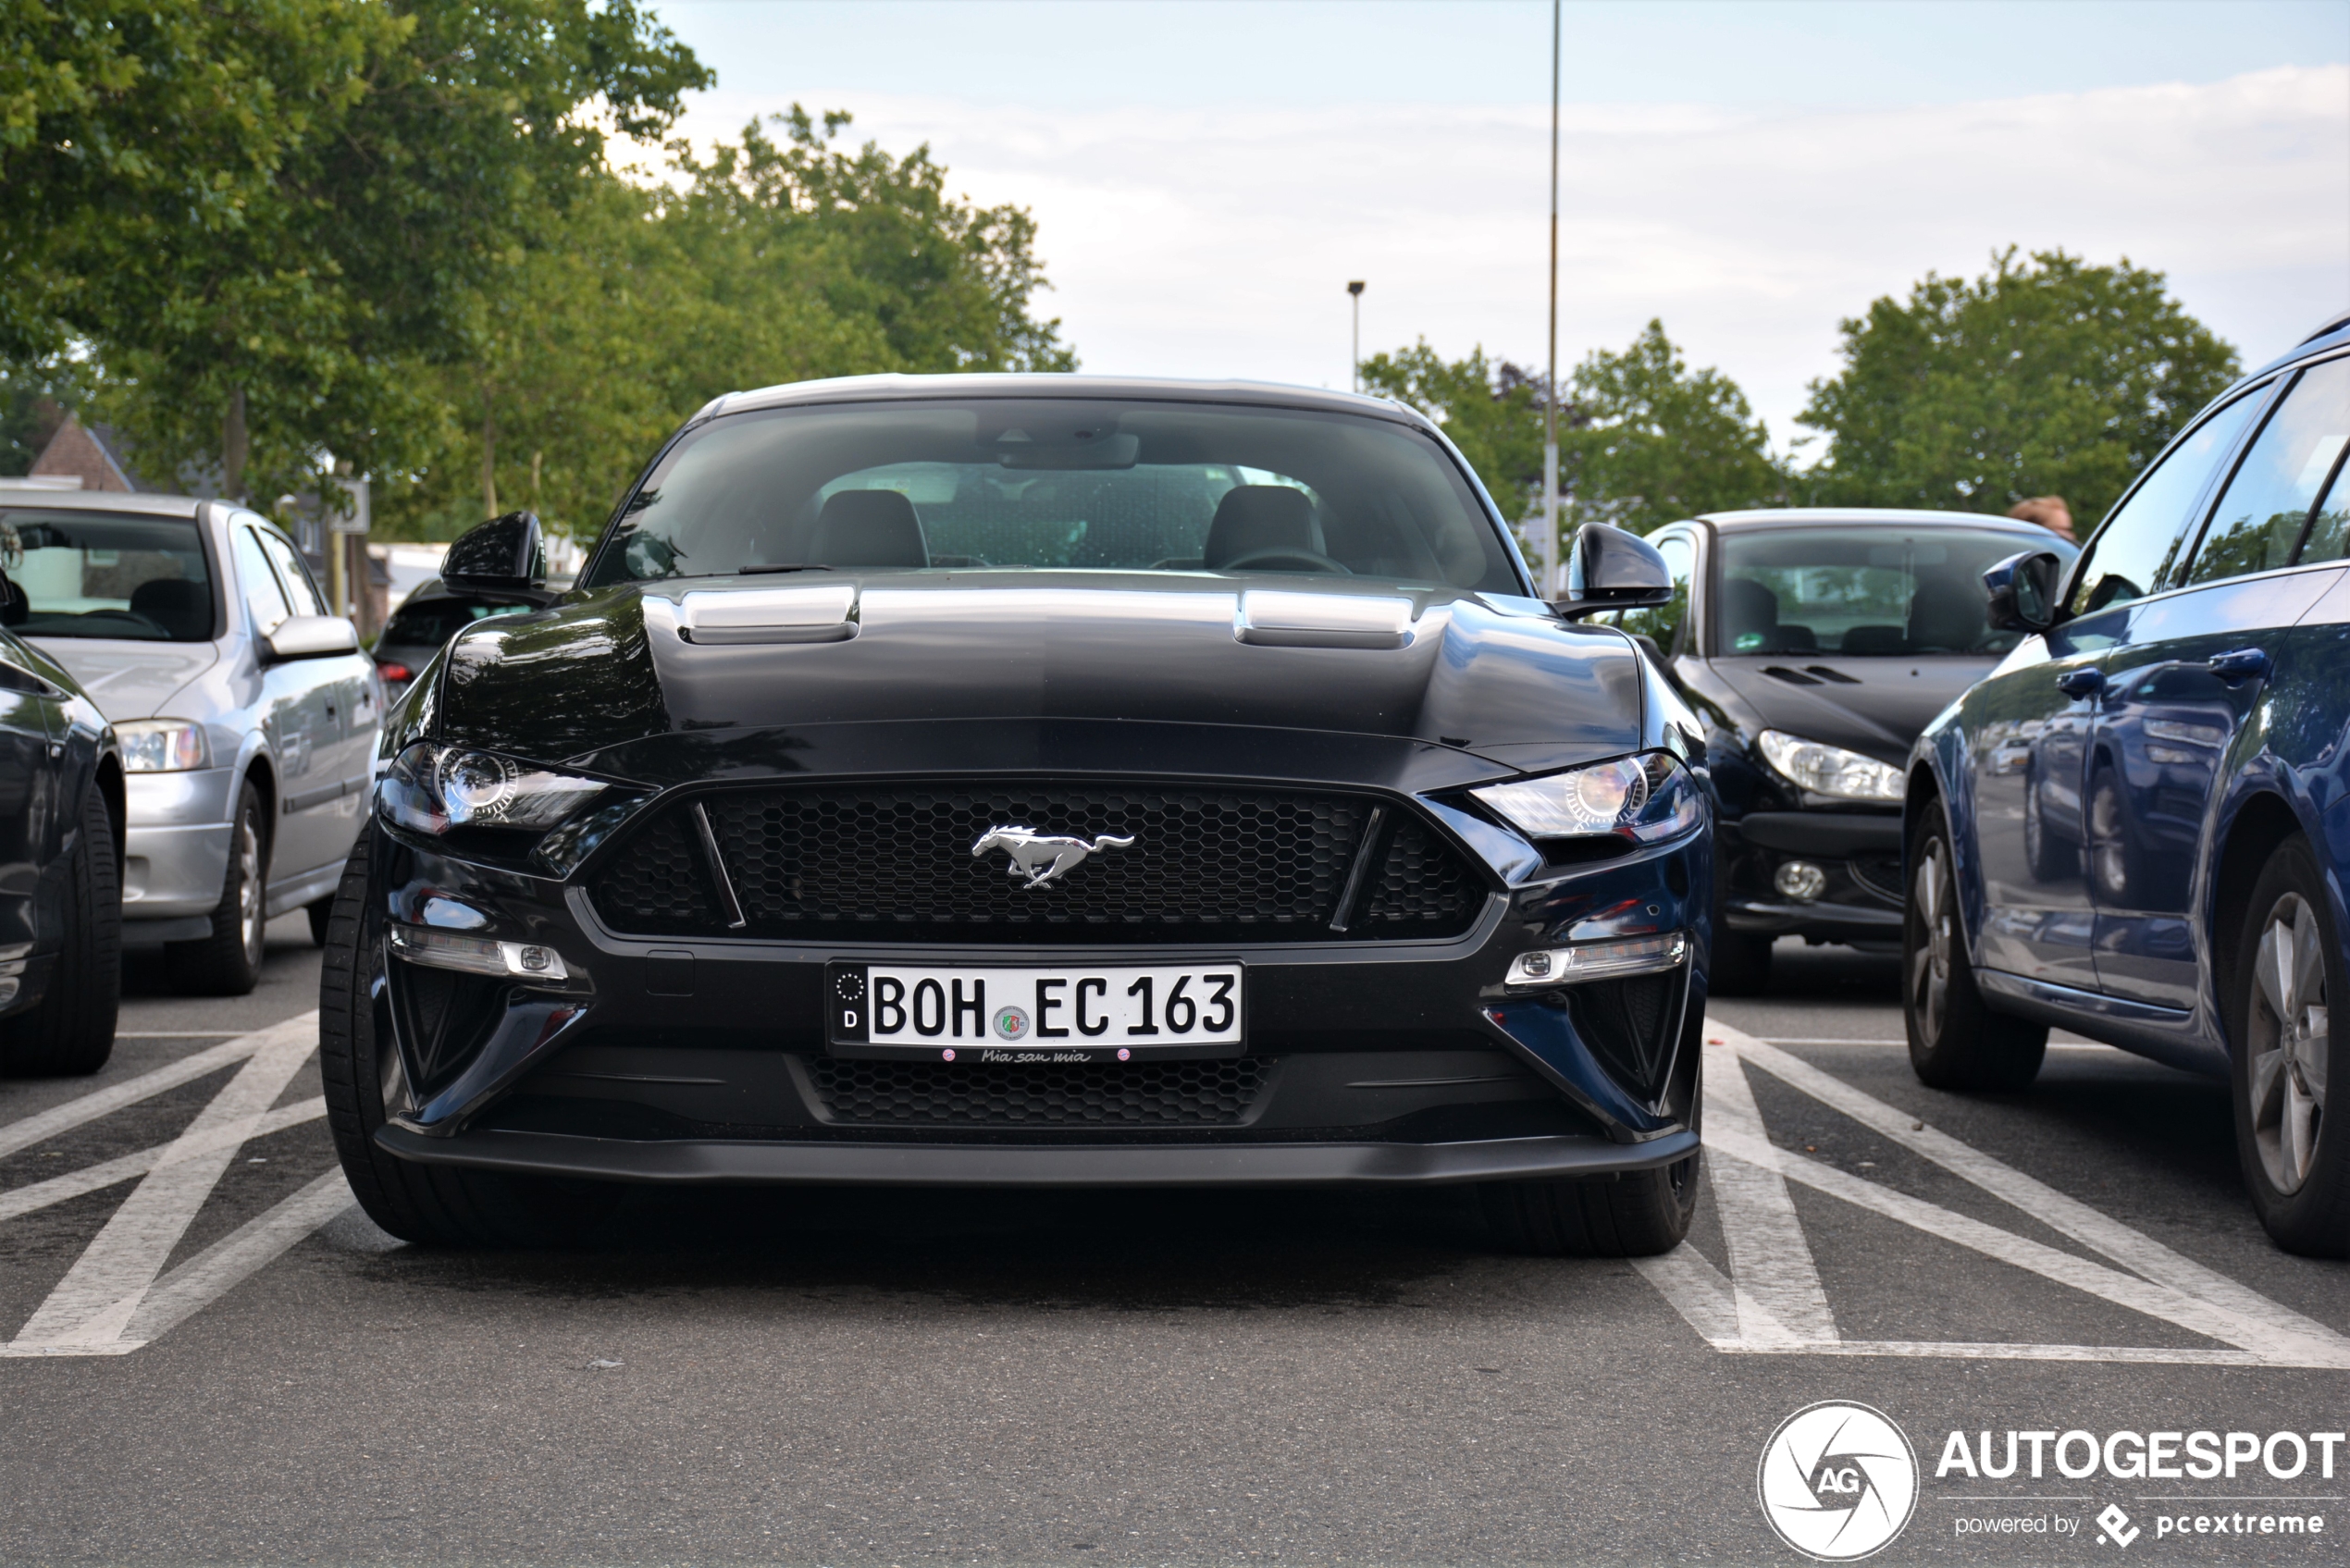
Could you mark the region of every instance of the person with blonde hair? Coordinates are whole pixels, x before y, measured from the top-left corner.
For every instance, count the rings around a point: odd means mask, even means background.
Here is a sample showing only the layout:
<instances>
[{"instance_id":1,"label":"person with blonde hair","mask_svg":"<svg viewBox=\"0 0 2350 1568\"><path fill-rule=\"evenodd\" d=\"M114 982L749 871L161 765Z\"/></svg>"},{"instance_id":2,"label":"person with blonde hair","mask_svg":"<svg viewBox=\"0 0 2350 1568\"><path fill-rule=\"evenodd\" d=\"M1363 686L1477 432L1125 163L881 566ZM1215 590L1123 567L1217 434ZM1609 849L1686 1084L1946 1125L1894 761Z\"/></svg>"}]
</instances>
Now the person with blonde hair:
<instances>
[{"instance_id":1,"label":"person with blonde hair","mask_svg":"<svg viewBox=\"0 0 2350 1568\"><path fill-rule=\"evenodd\" d=\"M2008 517L2035 523L2071 542L2077 542L2069 506L2061 497L2049 495L2029 498L2012 506L2007 513Z\"/></svg>"}]
</instances>

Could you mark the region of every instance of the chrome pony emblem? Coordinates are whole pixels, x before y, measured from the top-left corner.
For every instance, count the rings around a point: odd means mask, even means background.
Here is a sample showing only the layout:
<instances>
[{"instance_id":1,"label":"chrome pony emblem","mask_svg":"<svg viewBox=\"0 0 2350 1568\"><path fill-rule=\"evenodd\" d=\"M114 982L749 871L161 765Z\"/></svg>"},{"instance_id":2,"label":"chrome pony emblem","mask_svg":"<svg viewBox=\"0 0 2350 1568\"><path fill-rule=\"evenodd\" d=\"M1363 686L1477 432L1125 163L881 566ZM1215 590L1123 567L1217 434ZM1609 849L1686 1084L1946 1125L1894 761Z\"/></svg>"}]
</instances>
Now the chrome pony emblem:
<instances>
[{"instance_id":1,"label":"chrome pony emblem","mask_svg":"<svg viewBox=\"0 0 2350 1568\"><path fill-rule=\"evenodd\" d=\"M1075 837L1044 835L1024 825L996 825L973 844L971 853L975 858L999 849L1008 854L1008 875L1025 878L1023 886L1031 889L1058 879L1090 857L1107 849L1132 846L1135 838L1104 835L1089 840Z\"/></svg>"}]
</instances>

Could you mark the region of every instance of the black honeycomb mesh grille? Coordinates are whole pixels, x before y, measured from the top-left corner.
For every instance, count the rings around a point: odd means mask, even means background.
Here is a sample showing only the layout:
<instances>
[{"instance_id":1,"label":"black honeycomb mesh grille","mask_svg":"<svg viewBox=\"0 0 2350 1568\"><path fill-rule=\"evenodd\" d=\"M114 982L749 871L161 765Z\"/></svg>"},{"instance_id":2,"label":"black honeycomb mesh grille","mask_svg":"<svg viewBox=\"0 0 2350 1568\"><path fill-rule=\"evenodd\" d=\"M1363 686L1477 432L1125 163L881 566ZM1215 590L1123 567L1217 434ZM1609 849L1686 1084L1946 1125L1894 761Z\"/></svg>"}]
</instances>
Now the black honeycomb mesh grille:
<instances>
[{"instance_id":1,"label":"black honeycomb mesh grille","mask_svg":"<svg viewBox=\"0 0 2350 1568\"><path fill-rule=\"evenodd\" d=\"M810 1078L826 1115L837 1124L877 1127L980 1126L1180 1127L1231 1125L1242 1120L1265 1082L1266 1064L1246 1059L1127 1064L979 1065L815 1058L809 1062Z\"/></svg>"},{"instance_id":2,"label":"black honeycomb mesh grille","mask_svg":"<svg viewBox=\"0 0 2350 1568\"><path fill-rule=\"evenodd\" d=\"M1389 840L1379 878L1373 890L1365 919L1373 927L1425 927L1454 931L1464 925L1477 906L1480 891L1459 858L1417 821L1404 820Z\"/></svg>"},{"instance_id":3,"label":"black honeycomb mesh grille","mask_svg":"<svg viewBox=\"0 0 2350 1568\"><path fill-rule=\"evenodd\" d=\"M746 922L737 934L779 939L1057 943L1271 942L1328 940L1372 809L1364 797L1273 790L1005 783L973 786L912 784L805 786L714 792L701 796ZM590 893L602 918L617 930L653 935L721 934L704 854L684 808L671 807L637 831L590 880ZM1457 934L1474 916L1482 890L1459 857L1427 829L1404 818L1375 850L1379 868L1351 935L1420 937ZM1049 883L1028 887L1000 850L974 857L971 847L992 828L1011 824L1082 840L1132 838L1126 846L1105 846Z\"/></svg>"}]
</instances>

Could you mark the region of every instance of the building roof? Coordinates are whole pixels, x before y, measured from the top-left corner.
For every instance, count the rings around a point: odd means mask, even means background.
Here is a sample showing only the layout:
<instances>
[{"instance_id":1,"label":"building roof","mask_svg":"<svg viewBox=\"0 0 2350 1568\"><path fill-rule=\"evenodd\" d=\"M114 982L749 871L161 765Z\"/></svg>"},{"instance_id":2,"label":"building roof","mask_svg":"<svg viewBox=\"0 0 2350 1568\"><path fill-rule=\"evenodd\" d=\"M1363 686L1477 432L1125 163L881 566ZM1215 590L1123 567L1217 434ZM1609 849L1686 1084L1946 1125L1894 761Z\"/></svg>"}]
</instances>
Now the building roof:
<instances>
[{"instance_id":1,"label":"building roof","mask_svg":"<svg viewBox=\"0 0 2350 1568\"><path fill-rule=\"evenodd\" d=\"M117 493L136 491L140 488L106 427L85 427L76 414L69 414L31 466L28 477L80 478L81 490Z\"/></svg>"}]
</instances>

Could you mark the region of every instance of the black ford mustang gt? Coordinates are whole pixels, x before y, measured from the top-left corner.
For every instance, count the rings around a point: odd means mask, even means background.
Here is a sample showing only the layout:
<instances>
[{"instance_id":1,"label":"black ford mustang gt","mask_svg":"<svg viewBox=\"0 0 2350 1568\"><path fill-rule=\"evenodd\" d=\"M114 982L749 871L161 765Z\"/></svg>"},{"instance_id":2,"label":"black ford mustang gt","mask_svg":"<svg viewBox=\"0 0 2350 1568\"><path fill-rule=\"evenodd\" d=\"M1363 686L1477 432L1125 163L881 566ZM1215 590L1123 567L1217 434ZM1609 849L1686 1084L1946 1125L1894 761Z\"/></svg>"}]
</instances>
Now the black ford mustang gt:
<instances>
[{"instance_id":1,"label":"black ford mustang gt","mask_svg":"<svg viewBox=\"0 0 2350 1568\"><path fill-rule=\"evenodd\" d=\"M534 518L499 518L451 549L451 585L538 604L459 632L389 724L375 809L337 900L323 983L324 1057L335 1136L355 1191L383 1227L418 1241L496 1241L580 1216L613 1181L1069 1185L1477 1182L1504 1235L1532 1250L1649 1253L1679 1241L1692 1206L1713 838L1698 723L1624 633L1571 617L1672 592L1656 552L1609 528L1579 537L1576 601L1541 603L1476 478L1429 421L1370 399L1259 386L1046 377L865 377L722 397L684 426L629 494L572 591L545 594Z\"/></svg>"}]
</instances>

